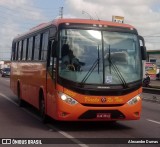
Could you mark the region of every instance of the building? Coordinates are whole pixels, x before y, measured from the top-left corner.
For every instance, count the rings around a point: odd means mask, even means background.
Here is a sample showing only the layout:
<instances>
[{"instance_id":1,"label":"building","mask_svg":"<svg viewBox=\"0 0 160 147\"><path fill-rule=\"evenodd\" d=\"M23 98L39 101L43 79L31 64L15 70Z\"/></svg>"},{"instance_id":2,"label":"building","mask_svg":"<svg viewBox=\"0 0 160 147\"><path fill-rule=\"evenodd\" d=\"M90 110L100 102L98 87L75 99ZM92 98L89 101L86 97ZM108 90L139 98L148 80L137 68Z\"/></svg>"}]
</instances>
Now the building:
<instances>
[{"instance_id":1,"label":"building","mask_svg":"<svg viewBox=\"0 0 160 147\"><path fill-rule=\"evenodd\" d=\"M160 50L147 50L147 62L151 62L156 64L158 69L159 67L160 69Z\"/></svg>"},{"instance_id":2,"label":"building","mask_svg":"<svg viewBox=\"0 0 160 147\"><path fill-rule=\"evenodd\" d=\"M0 70L1 70L6 67L10 67L10 61L0 61Z\"/></svg>"}]
</instances>

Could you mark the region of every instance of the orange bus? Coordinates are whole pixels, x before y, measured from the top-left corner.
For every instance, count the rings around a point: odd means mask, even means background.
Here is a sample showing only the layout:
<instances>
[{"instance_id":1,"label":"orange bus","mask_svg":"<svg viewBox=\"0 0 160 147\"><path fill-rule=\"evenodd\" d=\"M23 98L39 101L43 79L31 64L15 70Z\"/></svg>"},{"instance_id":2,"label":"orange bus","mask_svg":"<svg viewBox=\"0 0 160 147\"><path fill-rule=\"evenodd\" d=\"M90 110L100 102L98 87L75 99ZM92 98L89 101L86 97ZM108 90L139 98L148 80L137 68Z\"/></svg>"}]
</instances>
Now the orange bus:
<instances>
[{"instance_id":1,"label":"orange bus","mask_svg":"<svg viewBox=\"0 0 160 147\"><path fill-rule=\"evenodd\" d=\"M141 100L142 86L142 60L145 60L146 56L146 50L143 38L139 36L135 28L130 25L104 21L100 20L70 19L57 19L48 23L44 23L31 29L27 33L18 36L13 40L12 47L10 86L13 91L17 96L19 105L23 107L24 101L32 105L39 110L42 120L45 121L48 116L56 120L65 121L105 121L128 120L136 120L140 118L142 98Z\"/></svg>"}]
</instances>

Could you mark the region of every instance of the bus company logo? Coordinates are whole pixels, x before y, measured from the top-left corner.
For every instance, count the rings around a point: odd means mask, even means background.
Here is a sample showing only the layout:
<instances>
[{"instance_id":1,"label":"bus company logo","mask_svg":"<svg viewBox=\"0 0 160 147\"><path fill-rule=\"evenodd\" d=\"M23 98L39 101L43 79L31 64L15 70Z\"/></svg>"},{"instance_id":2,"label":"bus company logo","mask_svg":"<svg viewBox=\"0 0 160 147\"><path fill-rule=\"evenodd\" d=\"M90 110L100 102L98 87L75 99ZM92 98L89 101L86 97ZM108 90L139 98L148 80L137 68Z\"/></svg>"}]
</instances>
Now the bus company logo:
<instances>
[{"instance_id":1,"label":"bus company logo","mask_svg":"<svg viewBox=\"0 0 160 147\"><path fill-rule=\"evenodd\" d=\"M106 98L104 96L102 99L101 97L101 102L104 103L106 102Z\"/></svg>"},{"instance_id":2,"label":"bus company logo","mask_svg":"<svg viewBox=\"0 0 160 147\"><path fill-rule=\"evenodd\" d=\"M99 103L100 101L100 99L99 98L95 98L85 97L85 102L90 103Z\"/></svg>"}]
</instances>

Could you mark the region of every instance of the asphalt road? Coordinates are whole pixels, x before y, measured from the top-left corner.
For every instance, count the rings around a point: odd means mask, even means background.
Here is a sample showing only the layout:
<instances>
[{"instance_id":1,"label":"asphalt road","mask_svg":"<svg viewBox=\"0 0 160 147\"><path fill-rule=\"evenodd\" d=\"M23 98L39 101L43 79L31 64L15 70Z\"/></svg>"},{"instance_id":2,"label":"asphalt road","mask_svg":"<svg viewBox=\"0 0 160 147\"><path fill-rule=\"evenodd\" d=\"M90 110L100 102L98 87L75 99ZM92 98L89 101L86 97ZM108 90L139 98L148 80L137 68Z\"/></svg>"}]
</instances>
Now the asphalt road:
<instances>
[{"instance_id":1,"label":"asphalt road","mask_svg":"<svg viewBox=\"0 0 160 147\"><path fill-rule=\"evenodd\" d=\"M143 101L143 108L142 112L141 119L137 121L119 121L115 123L101 122L51 122L47 124L41 124L39 117L36 112L31 106L27 106L24 108L19 108L17 105L17 98L10 89L9 85L10 81L9 78L0 78L0 141L1 143L3 138L11 139L9 138L20 138L25 142L25 138L31 138L35 140L38 138L42 139L42 142L47 143L51 143L50 145L44 144L40 146L70 146L68 147L76 146L80 146L84 147L91 146L91 147L98 146L125 146L127 147L131 145L126 143L129 141L131 142L134 141L140 141L144 143L142 144L138 143L138 144L134 142L136 146L146 146L146 142L148 146L160 146L160 108L160 104L148 101ZM152 140L156 142L155 143L150 144ZM159 144L155 144L158 140ZM48 138L44 141L43 138ZM148 92L148 98L150 95ZM122 139L126 137L128 139ZM112 144L106 144L110 142Z\"/></svg>"}]
</instances>

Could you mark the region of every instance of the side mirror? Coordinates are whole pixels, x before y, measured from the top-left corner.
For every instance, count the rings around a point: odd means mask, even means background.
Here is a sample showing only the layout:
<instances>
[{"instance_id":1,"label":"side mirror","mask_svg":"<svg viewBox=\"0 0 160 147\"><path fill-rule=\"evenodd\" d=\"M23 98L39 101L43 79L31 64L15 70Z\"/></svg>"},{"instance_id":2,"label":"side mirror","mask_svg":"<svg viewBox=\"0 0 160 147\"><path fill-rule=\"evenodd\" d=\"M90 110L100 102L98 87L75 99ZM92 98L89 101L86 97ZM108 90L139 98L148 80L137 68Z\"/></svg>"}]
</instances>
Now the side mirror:
<instances>
[{"instance_id":1,"label":"side mirror","mask_svg":"<svg viewBox=\"0 0 160 147\"><path fill-rule=\"evenodd\" d=\"M144 38L141 36L139 36L140 45L141 53L142 60L146 60L147 58L147 51L146 50Z\"/></svg>"},{"instance_id":2,"label":"side mirror","mask_svg":"<svg viewBox=\"0 0 160 147\"><path fill-rule=\"evenodd\" d=\"M141 54L142 60L146 60L147 58L147 54L146 47L145 46L141 46Z\"/></svg>"},{"instance_id":3,"label":"side mirror","mask_svg":"<svg viewBox=\"0 0 160 147\"><path fill-rule=\"evenodd\" d=\"M58 43L55 39L52 43L52 49L51 47L52 51L52 57L57 57L57 47Z\"/></svg>"}]
</instances>

